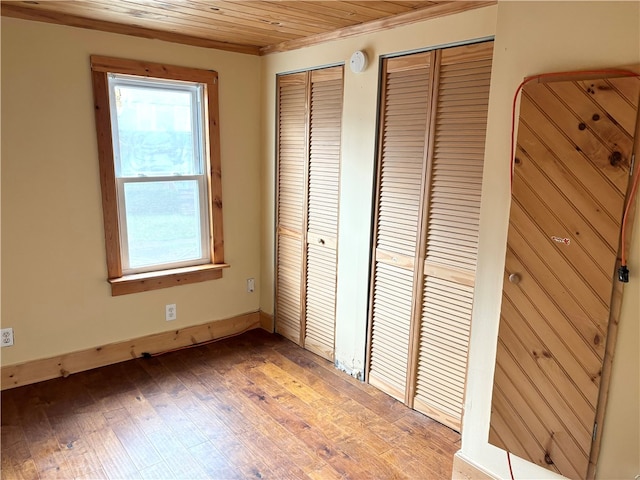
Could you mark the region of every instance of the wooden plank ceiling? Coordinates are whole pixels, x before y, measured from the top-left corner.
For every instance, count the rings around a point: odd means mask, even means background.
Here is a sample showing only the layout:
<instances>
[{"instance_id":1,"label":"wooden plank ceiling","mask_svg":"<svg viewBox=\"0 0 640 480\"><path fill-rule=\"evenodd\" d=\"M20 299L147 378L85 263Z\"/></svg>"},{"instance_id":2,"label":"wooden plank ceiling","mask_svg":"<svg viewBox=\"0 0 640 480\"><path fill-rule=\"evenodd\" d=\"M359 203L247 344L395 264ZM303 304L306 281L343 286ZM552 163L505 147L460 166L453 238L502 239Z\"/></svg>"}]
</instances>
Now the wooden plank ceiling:
<instances>
[{"instance_id":1,"label":"wooden plank ceiling","mask_svg":"<svg viewBox=\"0 0 640 480\"><path fill-rule=\"evenodd\" d=\"M5 16L92 29L205 47L258 55L295 49L339 38L362 34L494 4L496 0L478 1L419 1L257 0L95 0L73 1L1 1L1 14Z\"/></svg>"}]
</instances>

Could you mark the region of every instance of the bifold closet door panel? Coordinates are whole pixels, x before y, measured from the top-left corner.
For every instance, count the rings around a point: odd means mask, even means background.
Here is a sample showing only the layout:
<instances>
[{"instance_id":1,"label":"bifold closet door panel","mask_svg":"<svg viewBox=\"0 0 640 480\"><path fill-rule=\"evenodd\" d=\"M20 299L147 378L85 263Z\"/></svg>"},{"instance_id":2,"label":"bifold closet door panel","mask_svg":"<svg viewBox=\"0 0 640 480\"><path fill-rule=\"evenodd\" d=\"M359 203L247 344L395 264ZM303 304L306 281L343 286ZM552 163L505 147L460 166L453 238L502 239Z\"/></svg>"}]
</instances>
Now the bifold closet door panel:
<instances>
[{"instance_id":1,"label":"bifold closet door panel","mask_svg":"<svg viewBox=\"0 0 640 480\"><path fill-rule=\"evenodd\" d=\"M308 148L307 144L308 128L307 100L308 96L306 72L278 77L278 121L277 144L278 164L277 219L275 323L277 332L298 344L302 345L301 319L304 311L303 280L304 275L306 203L307 160Z\"/></svg>"},{"instance_id":2,"label":"bifold closet door panel","mask_svg":"<svg viewBox=\"0 0 640 480\"><path fill-rule=\"evenodd\" d=\"M640 91L640 80L636 78L600 78L588 80L565 80L529 83L522 92L511 204L489 437L490 443L569 478L593 478L601 428L596 423L608 385L603 370L612 357L613 338L607 337L618 321L615 308L622 294L615 274L625 198L627 194Z\"/></svg>"},{"instance_id":3,"label":"bifold closet door panel","mask_svg":"<svg viewBox=\"0 0 640 480\"><path fill-rule=\"evenodd\" d=\"M333 361L334 347L340 160L341 130L343 95L343 67L339 66L287 75L278 76L278 153L276 291L276 331L307 349Z\"/></svg>"},{"instance_id":4,"label":"bifold closet door panel","mask_svg":"<svg viewBox=\"0 0 640 480\"><path fill-rule=\"evenodd\" d=\"M485 42L383 60L381 109L374 246L372 267L368 371L369 382L415 409L459 431L461 427L478 242L479 217L493 42Z\"/></svg>"},{"instance_id":5,"label":"bifold closet door panel","mask_svg":"<svg viewBox=\"0 0 640 480\"><path fill-rule=\"evenodd\" d=\"M422 285L422 309L418 337L417 365L413 408L460 432L463 405L477 256L480 206L493 45L493 41L471 45L444 49L439 52L435 100L434 131L429 161L428 194L425 205L426 215L426 236Z\"/></svg>"},{"instance_id":6,"label":"bifold closet door panel","mask_svg":"<svg viewBox=\"0 0 640 480\"><path fill-rule=\"evenodd\" d=\"M411 320L413 314L414 279L419 238L420 210L422 198L425 167L425 143L430 105L432 52L383 60L383 76L377 185L377 195L372 279L371 326L369 334L368 382L401 401L406 402L406 393Z\"/></svg>"},{"instance_id":7,"label":"bifold closet door panel","mask_svg":"<svg viewBox=\"0 0 640 480\"><path fill-rule=\"evenodd\" d=\"M306 270L306 302L304 347L309 350L329 360L334 360L335 307L336 289L339 188L342 109L343 101L343 66L311 71L311 81L308 192L308 210Z\"/></svg>"}]
</instances>

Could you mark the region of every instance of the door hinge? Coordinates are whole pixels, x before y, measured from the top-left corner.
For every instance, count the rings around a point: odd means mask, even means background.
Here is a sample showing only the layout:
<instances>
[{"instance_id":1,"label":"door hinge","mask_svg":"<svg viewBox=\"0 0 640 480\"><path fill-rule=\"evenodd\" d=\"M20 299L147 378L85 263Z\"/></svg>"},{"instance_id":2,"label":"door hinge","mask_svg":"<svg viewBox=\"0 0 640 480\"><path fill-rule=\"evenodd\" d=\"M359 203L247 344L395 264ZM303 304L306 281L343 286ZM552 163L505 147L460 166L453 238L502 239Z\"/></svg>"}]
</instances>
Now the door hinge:
<instances>
[{"instance_id":1,"label":"door hinge","mask_svg":"<svg viewBox=\"0 0 640 480\"><path fill-rule=\"evenodd\" d=\"M592 439L594 441L596 440L598 424L597 425L597 421L594 425Z\"/></svg>"}]
</instances>

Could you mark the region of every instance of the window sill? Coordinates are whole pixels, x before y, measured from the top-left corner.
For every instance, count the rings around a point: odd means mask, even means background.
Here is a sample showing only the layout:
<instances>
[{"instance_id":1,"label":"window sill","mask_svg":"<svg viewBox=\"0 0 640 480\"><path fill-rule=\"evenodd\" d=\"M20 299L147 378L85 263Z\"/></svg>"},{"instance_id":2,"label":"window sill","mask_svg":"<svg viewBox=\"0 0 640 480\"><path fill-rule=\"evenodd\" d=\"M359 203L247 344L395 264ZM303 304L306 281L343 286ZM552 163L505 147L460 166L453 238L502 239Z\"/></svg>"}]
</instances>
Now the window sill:
<instances>
[{"instance_id":1,"label":"window sill","mask_svg":"<svg viewBox=\"0 0 640 480\"><path fill-rule=\"evenodd\" d=\"M111 285L112 296L116 296L142 292L217 279L222 278L222 270L231 266L227 264L208 264L153 272L126 275L108 280Z\"/></svg>"}]
</instances>

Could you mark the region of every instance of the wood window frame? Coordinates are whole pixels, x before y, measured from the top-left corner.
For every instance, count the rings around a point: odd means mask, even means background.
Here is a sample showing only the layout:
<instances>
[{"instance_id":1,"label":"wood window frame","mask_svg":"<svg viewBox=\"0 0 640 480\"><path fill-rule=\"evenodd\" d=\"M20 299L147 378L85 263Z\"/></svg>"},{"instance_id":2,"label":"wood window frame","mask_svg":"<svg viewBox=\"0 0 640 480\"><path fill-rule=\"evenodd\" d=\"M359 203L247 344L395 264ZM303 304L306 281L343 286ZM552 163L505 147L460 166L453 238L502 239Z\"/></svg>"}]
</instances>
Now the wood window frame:
<instances>
[{"instance_id":1,"label":"wood window frame","mask_svg":"<svg viewBox=\"0 0 640 480\"><path fill-rule=\"evenodd\" d=\"M219 115L218 75L216 71L110 57L91 55L90 60L92 75L103 213L108 280L111 286L112 296L148 291L221 278L223 269L229 267L224 261L223 221ZM124 275L122 267L117 194L109 100L108 73L131 75L141 77L196 82L204 84L205 122L204 134L206 168L208 176L208 197L210 204L210 263L200 265Z\"/></svg>"}]
</instances>

